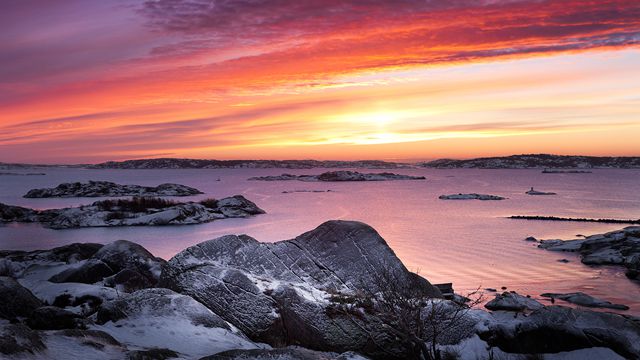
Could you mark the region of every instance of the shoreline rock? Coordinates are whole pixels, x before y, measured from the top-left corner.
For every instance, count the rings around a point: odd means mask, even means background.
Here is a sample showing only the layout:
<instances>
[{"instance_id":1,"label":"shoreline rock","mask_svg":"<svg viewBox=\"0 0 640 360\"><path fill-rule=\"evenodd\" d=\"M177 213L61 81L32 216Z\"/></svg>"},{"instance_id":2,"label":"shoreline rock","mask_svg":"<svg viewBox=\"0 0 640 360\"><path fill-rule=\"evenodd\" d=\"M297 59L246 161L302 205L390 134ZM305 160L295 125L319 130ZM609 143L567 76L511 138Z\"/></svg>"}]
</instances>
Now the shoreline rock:
<instances>
[{"instance_id":1,"label":"shoreline rock","mask_svg":"<svg viewBox=\"0 0 640 360\"><path fill-rule=\"evenodd\" d=\"M85 183L78 182L70 183L63 183L54 188L42 188L29 190L23 197L28 198L47 198L56 197L60 198L77 197L112 197L135 196L151 197L162 196L174 196L178 197L204 194L200 190L180 184L166 183L154 187L135 185L124 185L106 181L90 181Z\"/></svg>"},{"instance_id":2,"label":"shoreline rock","mask_svg":"<svg viewBox=\"0 0 640 360\"><path fill-rule=\"evenodd\" d=\"M623 266L627 269L625 275L631 279L638 279L640 274L640 226L630 226L619 230L601 234L592 235L583 239L567 240L541 240L538 246L540 248L552 251L558 251L579 252L581 257L581 262L587 265L614 265Z\"/></svg>"},{"instance_id":3,"label":"shoreline rock","mask_svg":"<svg viewBox=\"0 0 640 360\"><path fill-rule=\"evenodd\" d=\"M294 180L312 182L335 182L358 181L381 181L404 180L425 180L425 176L414 176L397 174L388 172L378 173L362 173L354 171L332 171L316 175L301 175L285 174L273 176L268 176L252 177L247 180L254 181L290 181Z\"/></svg>"}]
</instances>

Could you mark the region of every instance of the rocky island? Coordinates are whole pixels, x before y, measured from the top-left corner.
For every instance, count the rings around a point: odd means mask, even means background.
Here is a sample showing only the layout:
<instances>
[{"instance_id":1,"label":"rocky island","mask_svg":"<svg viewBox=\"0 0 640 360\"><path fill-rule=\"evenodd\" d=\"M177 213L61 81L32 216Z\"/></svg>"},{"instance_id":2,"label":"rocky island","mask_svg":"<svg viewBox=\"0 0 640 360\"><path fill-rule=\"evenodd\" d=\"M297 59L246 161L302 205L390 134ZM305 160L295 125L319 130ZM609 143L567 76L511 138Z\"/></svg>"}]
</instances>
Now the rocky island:
<instances>
[{"instance_id":1,"label":"rocky island","mask_svg":"<svg viewBox=\"0 0 640 360\"><path fill-rule=\"evenodd\" d=\"M111 197L134 196L150 197L157 196L189 196L203 194L200 190L184 185L168 183L158 185L154 187L135 185L123 185L106 181L90 181L85 183L79 182L67 183L63 183L54 188L47 188L33 189L27 192L23 197L28 198L43 198L58 197L62 198L73 197Z\"/></svg>"},{"instance_id":2,"label":"rocky island","mask_svg":"<svg viewBox=\"0 0 640 360\"><path fill-rule=\"evenodd\" d=\"M546 195L558 195L554 192L545 192L536 190L532 187L531 186L530 190L526 191L525 194L534 196L539 195L545 196Z\"/></svg>"},{"instance_id":3,"label":"rocky island","mask_svg":"<svg viewBox=\"0 0 640 360\"><path fill-rule=\"evenodd\" d=\"M491 200L504 200L505 198L500 196L494 195L483 194L471 193L458 193L460 194L443 195L439 196L439 199L444 200L484 200L482 201Z\"/></svg>"},{"instance_id":4,"label":"rocky island","mask_svg":"<svg viewBox=\"0 0 640 360\"><path fill-rule=\"evenodd\" d=\"M359 181L379 181L402 180L425 180L425 176L416 176L404 175L386 172L380 173L362 173L354 171L332 171L316 175L301 175L285 174L274 176L268 176L252 177L247 180L256 181L290 181L292 180L314 182L336 182Z\"/></svg>"},{"instance_id":5,"label":"rocky island","mask_svg":"<svg viewBox=\"0 0 640 360\"><path fill-rule=\"evenodd\" d=\"M240 195L217 200L213 199L204 200L197 202L176 202L158 198L136 197L130 199L108 200L98 201L86 206L57 209L50 209L41 211L20 207L0 204L0 222L38 222L47 228L60 229L87 227L135 226L156 225L177 225L198 224L226 218L246 217L265 213L257 205Z\"/></svg>"},{"instance_id":6,"label":"rocky island","mask_svg":"<svg viewBox=\"0 0 640 360\"><path fill-rule=\"evenodd\" d=\"M25 359L96 358L125 359L339 359L343 360L419 358L432 352L443 358L455 358L456 354L471 353L478 358L507 358L532 354L561 354L578 358L586 356L611 359L636 358L640 357L640 325L636 319L615 314L544 305L533 299L514 293L497 294L489 312L442 298L440 291L426 279L408 270L375 230L363 223L348 221L330 221L293 239L274 243L261 243L247 235L228 235L189 247L167 261L154 256L140 245L122 240L107 244L72 244L48 250L32 251L0 251L0 355Z\"/></svg>"},{"instance_id":7,"label":"rocky island","mask_svg":"<svg viewBox=\"0 0 640 360\"><path fill-rule=\"evenodd\" d=\"M575 252L580 254L582 263L589 265L611 265L624 266L626 269L626 276L631 279L639 279L640 271L640 226L630 226L619 230L601 234L592 235L582 239L566 240L555 239L553 240L540 240L538 247L544 249L552 251L558 251Z\"/></svg>"}]
</instances>

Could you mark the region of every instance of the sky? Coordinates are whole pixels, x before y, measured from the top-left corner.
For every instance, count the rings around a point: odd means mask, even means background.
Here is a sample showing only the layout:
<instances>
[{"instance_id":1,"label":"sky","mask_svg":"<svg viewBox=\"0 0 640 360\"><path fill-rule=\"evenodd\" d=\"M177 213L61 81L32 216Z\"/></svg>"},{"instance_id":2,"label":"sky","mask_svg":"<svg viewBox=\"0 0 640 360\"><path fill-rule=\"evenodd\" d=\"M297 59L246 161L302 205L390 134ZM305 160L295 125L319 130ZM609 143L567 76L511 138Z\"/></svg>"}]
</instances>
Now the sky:
<instances>
[{"instance_id":1,"label":"sky","mask_svg":"<svg viewBox=\"0 0 640 360\"><path fill-rule=\"evenodd\" d=\"M598 155L640 155L640 2L636 0L448 0L152 0L144 1L122 0L12 0L0 2L0 162L93 163L102 161L160 157L227 159L373 159L396 160L475 157L530 153Z\"/></svg>"}]
</instances>

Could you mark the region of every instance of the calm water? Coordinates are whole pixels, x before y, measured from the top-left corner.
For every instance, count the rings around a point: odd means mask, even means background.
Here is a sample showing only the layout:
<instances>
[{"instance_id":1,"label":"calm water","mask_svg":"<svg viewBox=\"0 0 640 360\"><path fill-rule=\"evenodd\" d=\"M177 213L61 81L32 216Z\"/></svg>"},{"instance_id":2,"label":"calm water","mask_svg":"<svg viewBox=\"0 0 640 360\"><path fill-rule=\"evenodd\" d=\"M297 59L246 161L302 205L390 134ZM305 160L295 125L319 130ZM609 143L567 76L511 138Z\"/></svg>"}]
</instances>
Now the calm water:
<instances>
[{"instance_id":1,"label":"calm water","mask_svg":"<svg viewBox=\"0 0 640 360\"><path fill-rule=\"evenodd\" d=\"M183 199L188 200L242 194L266 210L267 214L245 219L228 219L201 225L57 230L44 229L38 225L10 224L0 228L0 249L42 249L75 242L109 242L119 239L127 239L141 244L153 253L166 259L190 245L226 234L246 234L265 242L289 239L330 219L362 220L377 229L407 266L434 282L453 282L457 291L462 293L479 287L503 287L536 297L543 292L581 291L633 307L628 313L640 314L640 285L628 280L620 269L608 267L587 267L573 254L560 254L537 249L534 244L522 240L527 236L542 238L572 238L577 234L592 234L618 229L620 225L509 220L506 216L518 214L585 217L640 218L640 170L597 170L590 174L541 174L539 170L494 170L464 169L456 170L410 169L395 172L428 177L426 181L402 181L349 183L259 182L245 181L249 177L287 173L314 174L324 170L240 169L180 170L114 170L46 169L47 176L0 176L0 202L43 209L78 205L93 202L96 198L54 199L25 199L20 197L31 188L55 186L64 181L105 180L131 184L154 185L165 182L175 182L199 188L207 194ZM440 194L474 192L507 196L505 201L445 201L437 199ZM557 192L559 196L528 196L523 193L532 186L540 190ZM282 194L286 190L333 190L327 193L296 193ZM563 258L571 259L570 263L557 262Z\"/></svg>"}]
</instances>

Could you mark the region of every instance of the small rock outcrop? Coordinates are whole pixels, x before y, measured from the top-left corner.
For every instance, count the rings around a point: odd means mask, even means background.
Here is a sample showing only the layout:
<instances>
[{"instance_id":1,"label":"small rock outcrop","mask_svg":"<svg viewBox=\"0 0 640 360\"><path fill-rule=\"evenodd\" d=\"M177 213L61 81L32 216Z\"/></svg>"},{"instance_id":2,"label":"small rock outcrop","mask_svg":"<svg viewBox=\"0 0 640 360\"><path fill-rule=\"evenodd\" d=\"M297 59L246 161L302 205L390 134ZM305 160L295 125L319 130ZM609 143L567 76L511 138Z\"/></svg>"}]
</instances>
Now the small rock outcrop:
<instances>
[{"instance_id":1,"label":"small rock outcrop","mask_svg":"<svg viewBox=\"0 0 640 360\"><path fill-rule=\"evenodd\" d=\"M471 193L458 193L460 194L443 195L439 196L439 199L444 200L504 200L505 198L500 196L494 195L483 194Z\"/></svg>"},{"instance_id":2,"label":"small rock outcrop","mask_svg":"<svg viewBox=\"0 0 640 360\"><path fill-rule=\"evenodd\" d=\"M557 195L557 193L553 192L546 192L535 190L532 186L531 189L525 192L525 194L530 195Z\"/></svg>"},{"instance_id":3,"label":"small rock outcrop","mask_svg":"<svg viewBox=\"0 0 640 360\"><path fill-rule=\"evenodd\" d=\"M574 293L545 293L540 296L555 299L559 299L576 305L588 307L601 308L606 308L618 310L627 310L630 308L628 306L621 304L614 304L608 301L596 298L582 292L576 292Z\"/></svg>"},{"instance_id":4,"label":"small rock outcrop","mask_svg":"<svg viewBox=\"0 0 640 360\"><path fill-rule=\"evenodd\" d=\"M199 190L185 185L169 183L161 184L155 187L135 185L123 185L106 181L90 181L85 183L79 182L67 183L63 183L54 188L47 188L33 189L27 192L23 197L28 198L44 198L59 197L63 198L72 197L111 197L134 196L143 196L147 197L158 196L189 196L201 194L203 193Z\"/></svg>"},{"instance_id":5,"label":"small rock outcrop","mask_svg":"<svg viewBox=\"0 0 640 360\"><path fill-rule=\"evenodd\" d=\"M61 229L85 227L138 226L199 224L227 218L247 217L265 213L257 205L240 195L236 195L218 200L209 199L198 202L175 202L158 198L136 197L131 199L109 200L97 201L90 205L59 209L52 209L39 211L0 204L0 221L7 222L40 222L46 227L54 229Z\"/></svg>"},{"instance_id":6,"label":"small rock outcrop","mask_svg":"<svg viewBox=\"0 0 640 360\"><path fill-rule=\"evenodd\" d=\"M386 172L380 173L363 173L352 171L333 171L315 175L300 175L284 174L276 176L270 176L252 177L247 180L266 181L288 181L293 180L315 182L313 181L328 182L362 181L379 181L402 180L424 180L425 176L416 176L404 175Z\"/></svg>"}]
</instances>

